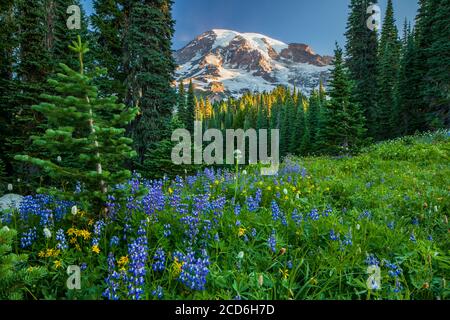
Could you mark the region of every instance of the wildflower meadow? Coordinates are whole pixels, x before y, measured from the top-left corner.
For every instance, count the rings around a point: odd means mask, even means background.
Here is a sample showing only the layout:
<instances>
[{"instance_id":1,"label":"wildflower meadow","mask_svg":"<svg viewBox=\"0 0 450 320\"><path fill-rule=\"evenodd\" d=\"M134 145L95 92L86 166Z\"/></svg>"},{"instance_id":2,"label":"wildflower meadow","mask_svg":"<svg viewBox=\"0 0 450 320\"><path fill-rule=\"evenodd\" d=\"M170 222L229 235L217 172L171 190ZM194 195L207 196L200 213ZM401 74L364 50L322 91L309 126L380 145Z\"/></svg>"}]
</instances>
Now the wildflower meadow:
<instances>
[{"instance_id":1,"label":"wildflower meadow","mask_svg":"<svg viewBox=\"0 0 450 320\"><path fill-rule=\"evenodd\" d=\"M447 282L450 274L449 201L449 137L446 132L404 138L379 144L364 150L359 156L334 158L286 158L276 176L261 176L258 166L238 166L236 171L207 168L194 175L179 176L173 179L147 180L135 173L128 182L114 188L128 191L122 199L108 198L106 215L100 216L86 209L82 203L63 200L44 194L25 196L18 209L2 211L0 233L1 298L48 299L151 299L183 300L194 299L284 300L292 299L448 299L450 291ZM67 270L71 265L80 269L79 287L70 289ZM78 187L74 193L83 191Z\"/></svg>"}]
</instances>

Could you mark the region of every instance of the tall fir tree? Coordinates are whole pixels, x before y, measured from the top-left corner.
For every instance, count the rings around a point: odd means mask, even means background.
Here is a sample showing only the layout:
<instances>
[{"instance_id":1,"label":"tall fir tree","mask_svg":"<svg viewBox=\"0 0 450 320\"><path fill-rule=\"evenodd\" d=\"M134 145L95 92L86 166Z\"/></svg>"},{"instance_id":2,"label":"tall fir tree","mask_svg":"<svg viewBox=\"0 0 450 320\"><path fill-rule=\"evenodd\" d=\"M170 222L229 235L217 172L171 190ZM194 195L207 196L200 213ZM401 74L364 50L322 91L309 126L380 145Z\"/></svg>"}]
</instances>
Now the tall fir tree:
<instances>
[{"instance_id":1,"label":"tall fir tree","mask_svg":"<svg viewBox=\"0 0 450 320\"><path fill-rule=\"evenodd\" d=\"M417 51L416 42L413 35L410 31L407 36L405 45L402 47L399 70L397 90L396 96L398 116L398 133L401 135L409 135L414 133L424 127L423 113L420 109L420 104L417 102L420 101L419 88L419 84L422 80L419 74L415 72L416 68L420 68L417 64L417 58L416 60Z\"/></svg>"},{"instance_id":2,"label":"tall fir tree","mask_svg":"<svg viewBox=\"0 0 450 320\"><path fill-rule=\"evenodd\" d=\"M128 105L131 105L130 98L127 94L126 80L130 69L129 63L130 59L127 45L130 29L130 20L131 6L134 0L93 0L93 7L94 11L91 18L93 29L94 44L92 49L94 58L97 63L108 70L107 74L99 79L97 81L102 94L109 95L113 94L117 96L120 102L124 102Z\"/></svg>"},{"instance_id":3,"label":"tall fir tree","mask_svg":"<svg viewBox=\"0 0 450 320\"><path fill-rule=\"evenodd\" d=\"M27 164L16 163L12 161L14 155L25 152L30 154L35 152L30 135L39 133L42 120L42 116L33 110L31 106L39 102L39 96L48 90L46 79L51 74L51 55L45 40L48 34L47 23L46 0L40 0L32 1L18 0L14 2L17 21L17 31L16 64L14 68L14 90L8 93L10 101L12 105L10 126L8 130L10 134L6 139L6 151L14 169L13 175L22 179L24 183L29 184L39 183L35 180L38 175L29 173L35 172L35 168Z\"/></svg>"},{"instance_id":4,"label":"tall fir tree","mask_svg":"<svg viewBox=\"0 0 450 320\"><path fill-rule=\"evenodd\" d=\"M176 104L176 94L172 86L175 64L172 49L172 39L174 32L174 23L171 13L173 0L150 0L146 1L133 3L130 18L130 29L127 43L130 59L130 71L126 81L129 96L131 100L130 106L138 107L140 111L139 115L130 128L130 135L134 140L135 148L138 153L137 164L142 164L147 151L153 148L154 144L167 138L167 129L169 125L173 110Z\"/></svg>"},{"instance_id":5,"label":"tall fir tree","mask_svg":"<svg viewBox=\"0 0 450 320\"><path fill-rule=\"evenodd\" d=\"M337 155L340 154L348 154L357 150L361 145L365 133L364 124L364 118L359 106L354 100L352 90L352 85L347 71L344 65L342 49L336 44L335 56L331 78L330 89L329 93L330 99L324 109L324 118L323 125L319 133L319 138L322 151L328 153Z\"/></svg>"},{"instance_id":6,"label":"tall fir tree","mask_svg":"<svg viewBox=\"0 0 450 320\"><path fill-rule=\"evenodd\" d=\"M191 79L189 85L188 89L186 107L185 111L185 115L183 119L184 121L185 127L189 132L193 133L194 127L194 123L197 118L197 105L195 95L194 86L192 81Z\"/></svg>"},{"instance_id":7,"label":"tall fir tree","mask_svg":"<svg viewBox=\"0 0 450 320\"><path fill-rule=\"evenodd\" d=\"M426 85L423 89L423 95L427 107L425 111L427 120L427 128L433 130L445 127L450 129L450 34L449 20L450 14L450 0L435 0L436 9L431 13L434 14L431 28L432 42L427 51L427 72L425 76Z\"/></svg>"},{"instance_id":8,"label":"tall fir tree","mask_svg":"<svg viewBox=\"0 0 450 320\"><path fill-rule=\"evenodd\" d=\"M72 68L76 68L78 62L71 58L71 53L67 44L76 39L79 34L84 39L88 39L90 35L88 31L88 24L86 16L79 0L47 0L47 33L46 42L52 58L52 65L53 69L57 68L59 63L64 63ZM70 15L67 13L67 9L73 5L80 7L80 29L69 29L67 26L67 22Z\"/></svg>"},{"instance_id":9,"label":"tall fir tree","mask_svg":"<svg viewBox=\"0 0 450 320\"><path fill-rule=\"evenodd\" d=\"M85 74L84 57L89 50L86 43L82 43L78 36L78 42L74 42L71 48L79 57L79 71L74 70L63 64L59 64L63 72L58 74L56 79L50 79L49 83L57 94L53 95L46 94L41 96L46 101L32 108L44 115L47 120L45 134L32 136L33 143L41 151L40 156L29 155L18 155L15 159L40 167L50 179L48 188L39 188L38 192L45 192L56 196L61 199L75 200L90 205L90 209L97 213L104 208L108 193L113 193L115 186L124 182L131 177L131 173L123 168L124 161L136 155L135 151L131 149L132 140L125 137L125 127L137 114L137 108L126 108L124 104L116 104L116 97L100 98L97 87L93 84L91 75ZM77 182L82 186L80 192L74 192ZM95 77L106 71L96 69Z\"/></svg>"},{"instance_id":10,"label":"tall fir tree","mask_svg":"<svg viewBox=\"0 0 450 320\"><path fill-rule=\"evenodd\" d=\"M307 121L308 134L309 138L304 140L303 152L310 152L314 151L314 146L318 140L319 124L319 119L321 111L321 93L314 90L311 95L309 99L309 104L306 117Z\"/></svg>"},{"instance_id":11,"label":"tall fir tree","mask_svg":"<svg viewBox=\"0 0 450 320\"><path fill-rule=\"evenodd\" d=\"M348 20L346 34L346 51L347 55L346 64L350 72L350 76L355 82L355 100L360 104L366 119L366 125L369 137L376 137L378 133L378 126L377 87L378 43L377 30L370 30L366 24L372 14L367 13L370 4L377 4L377 0L351 0L350 7L350 14Z\"/></svg>"},{"instance_id":12,"label":"tall fir tree","mask_svg":"<svg viewBox=\"0 0 450 320\"><path fill-rule=\"evenodd\" d=\"M182 123L185 116L186 110L186 102L187 102L186 98L186 94L183 81L180 81L178 88L177 97L177 109L178 119L182 121Z\"/></svg>"},{"instance_id":13,"label":"tall fir tree","mask_svg":"<svg viewBox=\"0 0 450 320\"><path fill-rule=\"evenodd\" d=\"M2 31L0 34L0 123L3 123L0 127L0 159L4 164L5 172L9 175L13 175L12 165L7 144L7 137L14 137L14 131L12 127L13 115L16 103L12 97L12 93L16 91L16 87L17 83L14 76L15 66L17 63L17 56L14 51L17 47L18 18L15 12L14 1L11 0L0 3L0 24L2 27Z\"/></svg>"},{"instance_id":14,"label":"tall fir tree","mask_svg":"<svg viewBox=\"0 0 450 320\"><path fill-rule=\"evenodd\" d=\"M429 69L429 62L431 58L431 47L433 46L433 42L436 40L433 28L436 22L436 17L438 10L439 0L419 0L419 9L416 18L415 35L414 67L411 71L410 77L416 80L417 91L415 95L414 107L420 112L419 124L417 129L421 131L431 129L431 120L427 116L431 101L434 98L428 99L427 91L432 86L431 83L432 79L428 77ZM446 23L443 28L446 29Z\"/></svg>"},{"instance_id":15,"label":"tall fir tree","mask_svg":"<svg viewBox=\"0 0 450 320\"><path fill-rule=\"evenodd\" d=\"M394 137L397 133L399 115L397 110L396 91L399 68L401 44L398 37L398 31L395 22L393 5L392 0L388 0L385 18L383 24L379 48L378 93L378 125L379 129L376 139L383 140Z\"/></svg>"}]
</instances>

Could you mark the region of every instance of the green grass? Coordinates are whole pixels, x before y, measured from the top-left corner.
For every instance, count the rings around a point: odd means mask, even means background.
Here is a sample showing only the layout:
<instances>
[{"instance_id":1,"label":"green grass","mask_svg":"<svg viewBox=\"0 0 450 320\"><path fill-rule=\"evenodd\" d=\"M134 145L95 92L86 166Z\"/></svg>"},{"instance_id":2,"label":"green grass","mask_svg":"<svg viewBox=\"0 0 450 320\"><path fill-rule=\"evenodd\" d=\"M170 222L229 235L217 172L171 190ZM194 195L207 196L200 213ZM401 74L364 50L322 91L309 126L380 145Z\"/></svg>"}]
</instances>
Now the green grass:
<instances>
[{"instance_id":1,"label":"green grass","mask_svg":"<svg viewBox=\"0 0 450 320\"><path fill-rule=\"evenodd\" d=\"M404 138L371 146L357 156L345 158L290 158L285 161L277 177L261 177L256 167L240 168L236 193L236 181L231 173L199 173L196 177L178 181L164 180L160 187L149 187L151 191L165 199L165 207L148 215L143 208L119 210L116 220L107 221L107 226L101 235L99 255L93 252L89 241L79 240L78 250L73 243L56 258L41 258L37 253L46 248L54 248L57 242L54 238L46 240L41 237L30 248L23 250L16 245L16 250L29 254L34 265L46 266L49 270L49 278L34 289L33 296L49 299L62 298L97 299L106 288L105 279L108 275L107 256L112 251L116 262L123 256L130 256L127 245L137 237L136 231L148 217L150 222L145 229L148 242L145 282L142 286L144 299L153 299L152 291L159 286L164 290L163 299L310 299L449 299L450 291L447 283L450 276L450 244L448 218L450 210L450 140L446 132ZM186 253L191 246L199 259L201 249L206 249L210 262L204 290L194 290L181 281L177 261L173 258L176 251ZM88 266L82 277L82 291L70 292L64 287L67 265L84 263ZM69 214L60 222L54 224L52 231L62 228L66 233L70 226L94 232L90 214L73 216ZM365 260L372 255L379 262L381 285L380 290L369 290L367 285L369 264ZM152 271L153 257L159 247L166 253L164 271ZM254 197L258 188L263 192L259 210L250 211L247 203L250 196ZM191 242L186 235L190 229L181 219L185 215L199 219L194 225L195 235ZM118 246L110 246L109 241L113 235L121 236L126 222L132 229ZM189 211L182 215L171 202L176 193ZM17 215L13 215L17 228L22 232L35 225L21 221ZM122 299L129 298L124 280L119 280L118 296ZM211 203L222 198L226 201L223 210L211 208ZM268 240L273 233L276 241L275 252L269 247ZM279 219L274 219L274 203L280 210ZM164 235L166 224L170 224L171 236ZM55 259L62 262L62 268L55 268ZM129 274L131 266L127 264L123 272ZM138 205L139 201L131 199L128 204ZM337 238L333 240L329 232L333 230ZM240 205L240 213L236 214L236 203ZM151 207L159 200L152 198ZM196 205L199 213L194 215Z\"/></svg>"}]
</instances>

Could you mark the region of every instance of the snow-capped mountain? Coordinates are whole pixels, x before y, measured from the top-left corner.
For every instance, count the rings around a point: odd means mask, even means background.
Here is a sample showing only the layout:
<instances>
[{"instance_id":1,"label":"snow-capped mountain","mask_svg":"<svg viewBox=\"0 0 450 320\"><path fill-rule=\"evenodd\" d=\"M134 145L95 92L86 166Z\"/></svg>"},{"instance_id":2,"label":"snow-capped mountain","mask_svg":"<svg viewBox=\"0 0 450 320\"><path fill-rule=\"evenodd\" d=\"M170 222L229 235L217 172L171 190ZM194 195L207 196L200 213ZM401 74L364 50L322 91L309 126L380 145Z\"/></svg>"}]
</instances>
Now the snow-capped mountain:
<instances>
[{"instance_id":1,"label":"snow-capped mountain","mask_svg":"<svg viewBox=\"0 0 450 320\"><path fill-rule=\"evenodd\" d=\"M238 96L247 91L269 91L279 85L285 85L301 89L303 93L308 94L319 85L321 78L326 85L330 73L332 57L318 55L307 44L287 44L263 35L254 33L240 33L235 31L219 29L215 29L206 32L196 38L183 48L174 53L177 64L176 79L186 82L192 79L197 90L208 92L213 96L223 97L227 95Z\"/></svg>"}]
</instances>

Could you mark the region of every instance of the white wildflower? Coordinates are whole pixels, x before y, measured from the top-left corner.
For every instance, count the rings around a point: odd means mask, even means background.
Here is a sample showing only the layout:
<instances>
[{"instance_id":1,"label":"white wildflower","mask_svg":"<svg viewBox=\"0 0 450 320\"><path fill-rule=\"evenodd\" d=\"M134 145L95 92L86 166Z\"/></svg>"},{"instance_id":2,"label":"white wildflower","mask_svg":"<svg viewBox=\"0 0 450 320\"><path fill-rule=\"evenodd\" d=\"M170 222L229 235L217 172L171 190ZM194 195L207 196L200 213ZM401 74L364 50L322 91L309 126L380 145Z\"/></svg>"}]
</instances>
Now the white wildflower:
<instances>
[{"instance_id":1,"label":"white wildflower","mask_svg":"<svg viewBox=\"0 0 450 320\"><path fill-rule=\"evenodd\" d=\"M78 213L78 209L77 206L73 206L71 209L72 216L73 214L74 216Z\"/></svg>"},{"instance_id":2,"label":"white wildflower","mask_svg":"<svg viewBox=\"0 0 450 320\"><path fill-rule=\"evenodd\" d=\"M49 239L49 237L50 239L52 235L51 232L48 228L44 228L43 231L45 238Z\"/></svg>"}]
</instances>

